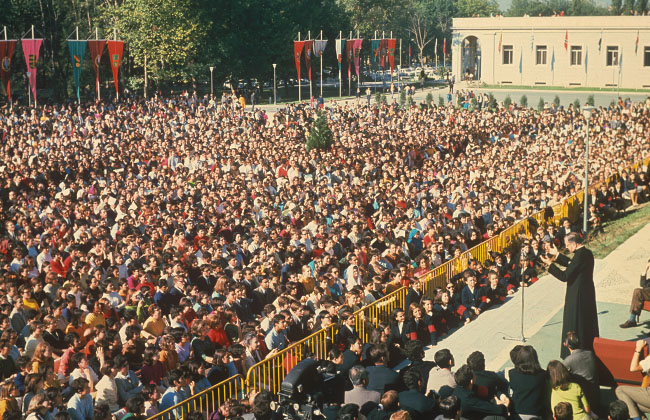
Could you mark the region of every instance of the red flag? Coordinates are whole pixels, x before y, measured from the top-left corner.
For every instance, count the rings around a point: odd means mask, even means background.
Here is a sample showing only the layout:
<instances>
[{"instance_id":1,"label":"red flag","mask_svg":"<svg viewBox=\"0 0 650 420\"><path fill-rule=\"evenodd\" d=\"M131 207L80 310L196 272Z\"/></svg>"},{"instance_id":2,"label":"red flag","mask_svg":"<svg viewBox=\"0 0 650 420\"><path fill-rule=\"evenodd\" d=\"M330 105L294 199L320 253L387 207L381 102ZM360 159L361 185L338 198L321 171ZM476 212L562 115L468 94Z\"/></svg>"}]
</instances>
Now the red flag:
<instances>
[{"instance_id":1,"label":"red flag","mask_svg":"<svg viewBox=\"0 0 650 420\"><path fill-rule=\"evenodd\" d=\"M359 68L360 52L362 48L362 43L363 39L356 39L354 42L354 60L355 70L357 75L360 76L359 72Z\"/></svg>"},{"instance_id":2,"label":"red flag","mask_svg":"<svg viewBox=\"0 0 650 420\"><path fill-rule=\"evenodd\" d=\"M302 51L304 47L305 42L303 41L294 41L294 58L297 71L298 79L299 82L301 78L301 67L300 67Z\"/></svg>"},{"instance_id":3,"label":"red flag","mask_svg":"<svg viewBox=\"0 0 650 420\"><path fill-rule=\"evenodd\" d=\"M387 39L381 39L380 42L380 49L379 64L382 68L382 70L385 66L385 63L387 51Z\"/></svg>"},{"instance_id":4,"label":"red flag","mask_svg":"<svg viewBox=\"0 0 650 420\"><path fill-rule=\"evenodd\" d=\"M345 48L346 46L346 54L348 61L348 79L351 75L351 70L353 62L355 41L354 39L351 39L346 42Z\"/></svg>"},{"instance_id":5,"label":"red flag","mask_svg":"<svg viewBox=\"0 0 650 420\"><path fill-rule=\"evenodd\" d=\"M123 53L124 41L119 41L109 40L107 42L110 60L111 70L112 68L114 82L116 93L119 98L118 73Z\"/></svg>"},{"instance_id":6,"label":"red flag","mask_svg":"<svg viewBox=\"0 0 650 420\"><path fill-rule=\"evenodd\" d=\"M569 51L568 50L568 30L566 30L565 35L564 46L565 50Z\"/></svg>"},{"instance_id":7,"label":"red flag","mask_svg":"<svg viewBox=\"0 0 650 420\"><path fill-rule=\"evenodd\" d=\"M40 48L44 39L22 39L22 46L25 58L29 82L34 99L35 104L37 100L36 78L38 61Z\"/></svg>"},{"instance_id":8,"label":"red flag","mask_svg":"<svg viewBox=\"0 0 650 420\"><path fill-rule=\"evenodd\" d=\"M639 31L637 31L637 35L635 45L635 54L639 53L638 52L639 38Z\"/></svg>"},{"instance_id":9,"label":"red flag","mask_svg":"<svg viewBox=\"0 0 650 420\"><path fill-rule=\"evenodd\" d=\"M5 41L0 41L0 75L4 87L10 104L11 102L10 74L11 72L11 61L15 48L16 40L9 40Z\"/></svg>"},{"instance_id":10,"label":"red flag","mask_svg":"<svg viewBox=\"0 0 650 420\"><path fill-rule=\"evenodd\" d=\"M446 37L443 41L443 61L446 54Z\"/></svg>"},{"instance_id":11,"label":"red flag","mask_svg":"<svg viewBox=\"0 0 650 420\"><path fill-rule=\"evenodd\" d=\"M502 40L502 33L501 31L500 38L498 46L498 52L501 52Z\"/></svg>"},{"instance_id":12,"label":"red flag","mask_svg":"<svg viewBox=\"0 0 650 420\"><path fill-rule=\"evenodd\" d=\"M304 48L305 60L306 66L308 70L308 75L310 82L311 80L311 57L313 49L313 40L306 40L308 41L304 41Z\"/></svg>"},{"instance_id":13,"label":"red flag","mask_svg":"<svg viewBox=\"0 0 650 420\"><path fill-rule=\"evenodd\" d=\"M396 43L396 39L388 39L388 54L389 62L391 73L393 72L394 66L394 62Z\"/></svg>"},{"instance_id":14,"label":"red flag","mask_svg":"<svg viewBox=\"0 0 650 420\"><path fill-rule=\"evenodd\" d=\"M98 93L99 91L99 67L101 59L102 54L106 44L106 40L89 40L87 41L91 56L93 64L96 74L96 87Z\"/></svg>"}]
</instances>

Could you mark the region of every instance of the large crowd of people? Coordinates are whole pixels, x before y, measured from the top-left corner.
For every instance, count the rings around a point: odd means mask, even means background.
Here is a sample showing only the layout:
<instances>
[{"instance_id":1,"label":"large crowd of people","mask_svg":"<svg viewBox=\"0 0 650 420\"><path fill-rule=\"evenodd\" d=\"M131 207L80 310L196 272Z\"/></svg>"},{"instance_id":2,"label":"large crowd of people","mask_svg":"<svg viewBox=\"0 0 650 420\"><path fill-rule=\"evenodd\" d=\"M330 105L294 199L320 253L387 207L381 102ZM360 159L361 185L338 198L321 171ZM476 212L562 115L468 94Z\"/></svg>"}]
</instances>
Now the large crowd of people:
<instances>
[{"instance_id":1,"label":"large crowd of people","mask_svg":"<svg viewBox=\"0 0 650 420\"><path fill-rule=\"evenodd\" d=\"M256 364L315 331L336 323L342 325L334 340L343 353L352 349L391 368L408 357L404 350L411 341L431 345L535 279L538 259L576 228L566 219L561 226L539 225L531 237L484 262L468 260L464 271L430 296L423 296L419 277L524 218L559 203L582 188L585 123L579 111L572 108L473 110L420 106L403 109L397 103L378 105L328 103L324 110L335 140L331 150L304 149L316 112L309 106L289 105L270 116L262 108L252 111L228 93L219 100L182 93L167 97L127 98L118 103L72 104L6 109L0 115L1 274L0 279L0 413L6 419L106 420L153 415ZM593 183L617 176L589 196L593 223L645 198L648 169L622 170L648 151L650 100L643 103L622 102L598 111L591 121L590 172ZM406 306L393 312L391 324L381 324L364 350L356 337L354 311L404 286L409 288ZM233 417L225 406L215 416Z\"/></svg>"}]
</instances>

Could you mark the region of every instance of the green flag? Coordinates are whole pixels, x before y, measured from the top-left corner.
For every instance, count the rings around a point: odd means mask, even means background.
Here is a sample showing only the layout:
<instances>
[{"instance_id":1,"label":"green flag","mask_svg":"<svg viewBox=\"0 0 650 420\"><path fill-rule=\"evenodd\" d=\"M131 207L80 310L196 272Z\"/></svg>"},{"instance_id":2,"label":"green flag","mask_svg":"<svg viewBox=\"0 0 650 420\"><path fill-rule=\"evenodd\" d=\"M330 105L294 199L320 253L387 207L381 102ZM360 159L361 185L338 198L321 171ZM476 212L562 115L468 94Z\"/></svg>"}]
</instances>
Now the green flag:
<instances>
[{"instance_id":1,"label":"green flag","mask_svg":"<svg viewBox=\"0 0 650 420\"><path fill-rule=\"evenodd\" d=\"M82 68L83 60L86 48L86 40L68 40L68 44L71 57L72 61L73 71L73 76L77 95L77 99L80 100L80 79Z\"/></svg>"}]
</instances>

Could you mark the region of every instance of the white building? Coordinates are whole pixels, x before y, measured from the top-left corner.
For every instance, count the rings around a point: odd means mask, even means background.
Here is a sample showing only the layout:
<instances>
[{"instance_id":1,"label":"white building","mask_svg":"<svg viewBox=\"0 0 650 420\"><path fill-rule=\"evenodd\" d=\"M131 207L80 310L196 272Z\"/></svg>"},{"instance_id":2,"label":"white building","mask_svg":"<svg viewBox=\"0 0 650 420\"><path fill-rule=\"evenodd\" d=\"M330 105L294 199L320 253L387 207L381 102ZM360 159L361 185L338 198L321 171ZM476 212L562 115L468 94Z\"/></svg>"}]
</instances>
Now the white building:
<instances>
[{"instance_id":1,"label":"white building","mask_svg":"<svg viewBox=\"0 0 650 420\"><path fill-rule=\"evenodd\" d=\"M469 70L473 78L488 84L508 85L613 88L618 87L639 89L650 88L650 16L619 16L573 17L564 16L560 17L517 17L453 18L452 70L457 80L463 80Z\"/></svg>"}]
</instances>

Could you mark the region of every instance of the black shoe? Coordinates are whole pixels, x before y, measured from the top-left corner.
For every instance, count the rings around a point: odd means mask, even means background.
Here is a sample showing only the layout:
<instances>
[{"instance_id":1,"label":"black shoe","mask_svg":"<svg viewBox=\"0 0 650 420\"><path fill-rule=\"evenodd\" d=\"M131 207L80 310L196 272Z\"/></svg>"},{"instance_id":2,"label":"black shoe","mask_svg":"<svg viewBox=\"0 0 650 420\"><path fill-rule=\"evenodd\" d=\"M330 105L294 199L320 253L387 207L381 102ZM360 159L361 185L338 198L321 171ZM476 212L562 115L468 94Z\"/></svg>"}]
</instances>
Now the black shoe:
<instances>
[{"instance_id":1,"label":"black shoe","mask_svg":"<svg viewBox=\"0 0 650 420\"><path fill-rule=\"evenodd\" d=\"M634 321L628 320L622 324L619 325L620 328L625 328L636 327L637 325L638 324Z\"/></svg>"}]
</instances>

